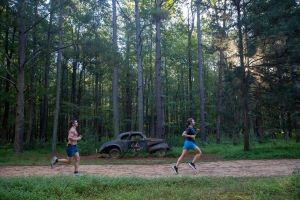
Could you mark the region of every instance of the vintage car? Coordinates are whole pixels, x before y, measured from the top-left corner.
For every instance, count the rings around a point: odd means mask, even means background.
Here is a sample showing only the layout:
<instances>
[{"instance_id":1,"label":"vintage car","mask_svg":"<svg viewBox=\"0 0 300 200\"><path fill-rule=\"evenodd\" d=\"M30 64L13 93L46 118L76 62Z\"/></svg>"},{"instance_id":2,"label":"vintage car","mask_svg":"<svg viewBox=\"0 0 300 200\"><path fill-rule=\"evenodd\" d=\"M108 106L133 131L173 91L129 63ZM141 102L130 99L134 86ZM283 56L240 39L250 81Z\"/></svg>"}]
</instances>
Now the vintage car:
<instances>
[{"instance_id":1,"label":"vintage car","mask_svg":"<svg viewBox=\"0 0 300 200\"><path fill-rule=\"evenodd\" d=\"M119 134L116 139L105 143L98 149L98 153L102 154L107 155L111 158L120 158L124 153L131 152L137 152L143 150L150 153L155 153L159 156L163 156L167 153L165 152L170 149L169 144L165 143L164 139L152 138L148 138L141 132L125 132L120 134Z\"/></svg>"}]
</instances>

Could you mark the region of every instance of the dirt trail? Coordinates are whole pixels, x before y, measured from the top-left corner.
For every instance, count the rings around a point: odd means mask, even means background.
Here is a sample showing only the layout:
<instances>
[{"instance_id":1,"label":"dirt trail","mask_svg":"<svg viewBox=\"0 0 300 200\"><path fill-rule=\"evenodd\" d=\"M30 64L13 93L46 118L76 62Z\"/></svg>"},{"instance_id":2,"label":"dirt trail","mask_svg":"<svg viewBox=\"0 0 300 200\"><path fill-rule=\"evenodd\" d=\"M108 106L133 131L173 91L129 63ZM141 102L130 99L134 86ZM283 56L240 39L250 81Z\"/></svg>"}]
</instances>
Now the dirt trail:
<instances>
[{"instance_id":1,"label":"dirt trail","mask_svg":"<svg viewBox=\"0 0 300 200\"><path fill-rule=\"evenodd\" d=\"M280 160L245 160L227 161L205 162L201 162L197 163L197 171L192 170L186 163L182 163L179 167L179 176L231 176L235 177L250 176L282 176L291 174L296 171L300 172L300 159L284 159ZM172 170L170 164L140 165L125 165L80 165L80 171L85 175L118 176L154 177L175 176ZM65 175L72 175L73 167L72 165L57 165L53 170L48 166L0 166L0 176L6 177L9 176L42 176Z\"/></svg>"}]
</instances>

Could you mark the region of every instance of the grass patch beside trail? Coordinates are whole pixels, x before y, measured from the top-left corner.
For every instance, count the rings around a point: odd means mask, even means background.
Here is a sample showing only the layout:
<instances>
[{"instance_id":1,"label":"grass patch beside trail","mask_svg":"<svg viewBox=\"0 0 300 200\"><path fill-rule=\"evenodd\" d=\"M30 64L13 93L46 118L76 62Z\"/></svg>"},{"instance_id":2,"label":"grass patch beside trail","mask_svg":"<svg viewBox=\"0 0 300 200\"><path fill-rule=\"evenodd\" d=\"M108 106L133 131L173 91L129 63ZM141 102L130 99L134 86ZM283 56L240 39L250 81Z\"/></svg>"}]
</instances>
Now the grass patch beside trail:
<instances>
[{"instance_id":1,"label":"grass patch beside trail","mask_svg":"<svg viewBox=\"0 0 300 200\"><path fill-rule=\"evenodd\" d=\"M250 146L251 150L247 152L243 152L243 145L234 145L227 143L218 145L214 144L199 145L203 152L203 154L215 156L222 160L258 159L282 159L286 158L291 159L300 158L300 145L293 141L286 142L282 140L279 140L261 144L252 142ZM182 146L173 146L171 150L166 155L169 159L155 157L155 155L143 152L136 153L136 155L130 154L126 154L126 156L121 159L98 159L96 154L92 159L88 160L82 159L80 164L141 164L140 159L143 159L142 164L166 164L175 162L182 152ZM49 144L47 147L42 147L35 150L26 150L20 154L14 154L12 147L0 149L0 165L48 165L51 158L51 148ZM58 146L58 154L65 157L66 155L64 146ZM79 145L80 152L82 147Z\"/></svg>"},{"instance_id":2,"label":"grass patch beside trail","mask_svg":"<svg viewBox=\"0 0 300 200\"><path fill-rule=\"evenodd\" d=\"M249 146L251 147L250 151L245 152L243 149L243 145L221 144L220 145L214 144L199 145L204 155L205 154L209 154L216 155L222 160L238 160L243 159L247 160L260 159L293 159L300 158L300 145L292 141L287 143L282 141L273 142L258 144L260 143L254 143ZM181 154L182 150L182 147L173 147L171 152L168 153L169 156L175 157Z\"/></svg>"},{"instance_id":3,"label":"grass patch beside trail","mask_svg":"<svg viewBox=\"0 0 300 200\"><path fill-rule=\"evenodd\" d=\"M251 159L280 159L287 158L291 159L300 158L300 144L293 141L287 143L283 141L273 141L275 142L261 143L263 144L256 143L252 143L250 147L250 151L243 151L243 145L221 144L223 145L211 144L201 147L203 149L203 153L213 154L217 154L221 159L228 160Z\"/></svg>"},{"instance_id":4,"label":"grass patch beside trail","mask_svg":"<svg viewBox=\"0 0 300 200\"><path fill-rule=\"evenodd\" d=\"M0 166L3 165L49 165L49 164L51 157L51 148L40 148L36 150L26 150L22 153L18 154L15 154L12 148L7 148L9 149L0 149ZM63 153L65 149L61 148L57 148L59 153Z\"/></svg>"},{"instance_id":5,"label":"grass patch beside trail","mask_svg":"<svg viewBox=\"0 0 300 200\"><path fill-rule=\"evenodd\" d=\"M300 175L296 174L293 176L282 177L250 178L233 178L229 177L225 178L189 177L175 177L150 179L136 178L114 178L94 176L68 177L48 177L0 178L0 195L2 200L45 199L110 199L114 200L120 199L124 200L155 199L170 199L174 200L179 199L235 199L287 199L300 199Z\"/></svg>"}]
</instances>

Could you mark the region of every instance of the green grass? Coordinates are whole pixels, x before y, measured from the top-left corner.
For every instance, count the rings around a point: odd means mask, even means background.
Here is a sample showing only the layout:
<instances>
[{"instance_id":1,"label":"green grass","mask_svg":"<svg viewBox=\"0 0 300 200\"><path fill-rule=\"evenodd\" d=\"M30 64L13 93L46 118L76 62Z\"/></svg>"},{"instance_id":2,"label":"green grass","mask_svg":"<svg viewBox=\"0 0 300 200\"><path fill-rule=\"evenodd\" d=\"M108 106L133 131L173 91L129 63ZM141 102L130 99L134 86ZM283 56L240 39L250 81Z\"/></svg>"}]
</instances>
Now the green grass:
<instances>
[{"instance_id":1,"label":"green grass","mask_svg":"<svg viewBox=\"0 0 300 200\"><path fill-rule=\"evenodd\" d=\"M252 148L247 152L243 151L243 147L241 144L237 145L226 143L218 145L216 144L199 145L204 155L212 155L222 160L257 159L291 159L300 158L300 145L293 141L286 142L281 140L274 141L266 143L258 143L252 142L250 146ZM47 146L34 149L25 150L22 154L14 154L12 147L2 148L0 150L0 165L48 165L51 158L51 146L47 144ZM114 160L110 159L98 159L96 154L93 159L89 160L82 159L80 164L139 164L142 157L143 159L143 164L156 164L171 163L175 161L177 157L182 153L182 146L173 146L166 156L170 159L158 158L153 155L144 152L134 153L137 155L127 154L121 159ZM58 146L58 155L65 157L65 146ZM82 148L79 143L80 153Z\"/></svg>"},{"instance_id":2,"label":"green grass","mask_svg":"<svg viewBox=\"0 0 300 200\"><path fill-rule=\"evenodd\" d=\"M114 178L95 176L69 177L30 177L0 178L0 197L4 200L32 199L36 200L41 199L90 199L110 199L115 200L120 199L124 200L157 199L170 199L174 200L179 199L226 199L230 200L239 199L283 199L287 200L292 199L300 199L300 174L295 174L293 176L279 177L243 178L233 178L229 177L225 178L191 177L176 177L147 179L130 177Z\"/></svg>"},{"instance_id":3,"label":"green grass","mask_svg":"<svg viewBox=\"0 0 300 200\"><path fill-rule=\"evenodd\" d=\"M19 154L15 154L12 148L2 149L0 149L0 166L3 165L42 165L49 164L49 160L51 159L51 149L50 147L48 148L40 148L36 150L26 150L22 153ZM58 153L63 153L63 148L58 148Z\"/></svg>"},{"instance_id":4,"label":"green grass","mask_svg":"<svg viewBox=\"0 0 300 200\"><path fill-rule=\"evenodd\" d=\"M259 159L295 159L300 158L300 145L295 142L291 141L287 143L282 141L275 142L263 143L261 144L257 143L253 143L249 146L251 147L250 151L245 152L243 149L243 145L222 144L218 145L219 144L213 144L199 145L203 153L203 154L217 155L218 158L222 160L237 160L244 159L248 160ZM168 156L172 156L174 157L179 156L182 150L182 147L173 147L171 152L168 153Z\"/></svg>"},{"instance_id":5,"label":"green grass","mask_svg":"<svg viewBox=\"0 0 300 200\"><path fill-rule=\"evenodd\" d=\"M221 145L214 144L206 145L202 147L200 146L204 153L211 154L216 154L222 159L227 160L250 159L281 159L286 158L291 159L300 158L300 144L293 141L287 143L283 141L272 141L274 142L262 143L263 144L255 143L250 144L250 151L245 152L242 145L223 144Z\"/></svg>"}]
</instances>

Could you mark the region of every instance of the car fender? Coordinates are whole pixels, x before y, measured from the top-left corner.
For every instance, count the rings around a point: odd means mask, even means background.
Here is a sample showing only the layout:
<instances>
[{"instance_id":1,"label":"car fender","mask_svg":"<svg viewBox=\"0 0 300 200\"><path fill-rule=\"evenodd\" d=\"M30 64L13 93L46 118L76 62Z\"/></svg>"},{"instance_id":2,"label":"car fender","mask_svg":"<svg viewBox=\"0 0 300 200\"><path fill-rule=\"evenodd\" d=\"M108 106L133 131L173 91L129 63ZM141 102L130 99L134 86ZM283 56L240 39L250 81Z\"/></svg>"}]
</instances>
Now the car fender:
<instances>
[{"instance_id":1,"label":"car fender","mask_svg":"<svg viewBox=\"0 0 300 200\"><path fill-rule=\"evenodd\" d=\"M155 145L154 145L150 147L149 148L149 152L155 152L155 151L164 149L165 150L169 150L170 148L168 144L166 143L160 143Z\"/></svg>"},{"instance_id":2,"label":"car fender","mask_svg":"<svg viewBox=\"0 0 300 200\"><path fill-rule=\"evenodd\" d=\"M100 147L99 151L100 155L102 153L108 153L109 149L116 148L118 148L122 153L122 149L120 145L115 143L116 144L108 143L110 144L105 144Z\"/></svg>"}]
</instances>

